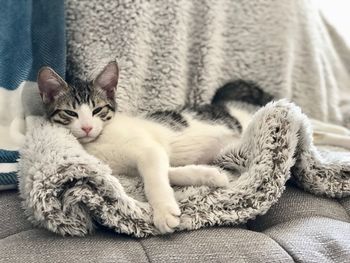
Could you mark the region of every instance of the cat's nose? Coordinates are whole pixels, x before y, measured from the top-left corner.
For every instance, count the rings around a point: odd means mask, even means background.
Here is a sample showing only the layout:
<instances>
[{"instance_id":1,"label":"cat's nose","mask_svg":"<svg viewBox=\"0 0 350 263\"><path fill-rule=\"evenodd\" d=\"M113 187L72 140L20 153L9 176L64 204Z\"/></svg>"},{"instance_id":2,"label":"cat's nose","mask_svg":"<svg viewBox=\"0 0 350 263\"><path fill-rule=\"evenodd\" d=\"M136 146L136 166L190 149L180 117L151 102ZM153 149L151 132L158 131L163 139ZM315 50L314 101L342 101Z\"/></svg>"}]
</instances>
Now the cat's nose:
<instances>
[{"instance_id":1,"label":"cat's nose","mask_svg":"<svg viewBox=\"0 0 350 263\"><path fill-rule=\"evenodd\" d=\"M80 128L87 134L94 128L90 126L84 126Z\"/></svg>"}]
</instances>

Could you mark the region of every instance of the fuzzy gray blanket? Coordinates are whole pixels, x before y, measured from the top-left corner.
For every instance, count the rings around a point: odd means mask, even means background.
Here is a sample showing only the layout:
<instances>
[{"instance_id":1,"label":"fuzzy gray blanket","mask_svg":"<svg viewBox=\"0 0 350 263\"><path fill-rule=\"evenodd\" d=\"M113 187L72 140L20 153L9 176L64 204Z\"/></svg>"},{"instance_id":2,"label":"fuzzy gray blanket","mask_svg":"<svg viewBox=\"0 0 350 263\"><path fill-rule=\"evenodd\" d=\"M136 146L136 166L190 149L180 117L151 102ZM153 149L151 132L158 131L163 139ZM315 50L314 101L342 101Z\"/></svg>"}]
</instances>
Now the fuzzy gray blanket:
<instances>
[{"instance_id":1,"label":"fuzzy gray blanket","mask_svg":"<svg viewBox=\"0 0 350 263\"><path fill-rule=\"evenodd\" d=\"M349 104L348 93L342 93L350 82L349 65L349 53L336 33L323 19L310 1L288 0L245 1L241 0L120 1L108 0L102 2L95 0L66 0L68 70L80 76L94 74L92 70L117 56L121 68L117 99L119 111L133 113L209 102L218 87L231 80L240 79L253 81L278 98L286 97L297 103L308 116L322 120L341 123L346 116L341 110ZM194 187L176 188L176 197L182 210L181 223L177 230L187 230L214 225L230 225L239 224L266 212L278 199L284 190L286 181L291 177L301 187L310 192L331 197L343 197L349 195L349 167L350 156L345 153L319 152L312 144L309 122L296 106L285 101L279 101L262 108L243 137L241 144L227 149L214 164L239 171L241 175L232 174L230 186L226 189L213 189L206 187ZM152 212L143 195L142 182L136 178L129 178L122 175L112 176L110 168L84 151L81 146L66 130L54 127L40 119L30 119L26 142L21 152L19 179L24 208L31 221L56 233L74 235L83 235L91 232L96 222L119 232L141 237L158 234L152 223Z\"/></svg>"},{"instance_id":2,"label":"fuzzy gray blanket","mask_svg":"<svg viewBox=\"0 0 350 263\"><path fill-rule=\"evenodd\" d=\"M239 145L230 145L216 160L215 164L231 170L238 170L241 176L231 175L229 187L215 189L204 186L176 188L175 195L182 212L180 225L176 230L190 230L212 225L232 225L242 223L266 212L280 197L291 174L297 183L307 191L332 197L344 197L350 195L350 155L344 161L336 161L321 155L312 144L311 130L307 119L295 105L282 100L267 105L256 113L252 122L245 133ZM96 222L121 233L142 237L159 234L152 222L152 212L149 204L145 202L142 182L134 178L120 176L114 177L109 167L85 152L77 140L64 129L55 127L40 118L32 121L25 146L21 151L20 174L20 190L26 212L31 222L63 235L84 235L92 231Z\"/></svg>"}]
</instances>

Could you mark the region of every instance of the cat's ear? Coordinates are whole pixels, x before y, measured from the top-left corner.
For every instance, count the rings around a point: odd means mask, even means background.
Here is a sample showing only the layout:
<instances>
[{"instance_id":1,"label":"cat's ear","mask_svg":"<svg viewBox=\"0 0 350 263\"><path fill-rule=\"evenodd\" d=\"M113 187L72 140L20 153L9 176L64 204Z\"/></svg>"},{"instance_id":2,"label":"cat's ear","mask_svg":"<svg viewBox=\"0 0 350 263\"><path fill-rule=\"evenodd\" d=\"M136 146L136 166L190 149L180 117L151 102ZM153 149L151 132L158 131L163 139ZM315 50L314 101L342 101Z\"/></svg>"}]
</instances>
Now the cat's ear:
<instances>
[{"instance_id":1,"label":"cat's ear","mask_svg":"<svg viewBox=\"0 0 350 263\"><path fill-rule=\"evenodd\" d=\"M38 86L39 88L40 94L44 103L49 103L53 102L55 98L63 89L67 88L67 84L54 70L49 67L42 67L39 71L37 79Z\"/></svg>"},{"instance_id":2,"label":"cat's ear","mask_svg":"<svg viewBox=\"0 0 350 263\"><path fill-rule=\"evenodd\" d=\"M99 88L106 92L108 98L114 100L115 92L118 83L119 71L118 64L114 61L110 61L98 75L94 80L93 83L94 87Z\"/></svg>"}]
</instances>

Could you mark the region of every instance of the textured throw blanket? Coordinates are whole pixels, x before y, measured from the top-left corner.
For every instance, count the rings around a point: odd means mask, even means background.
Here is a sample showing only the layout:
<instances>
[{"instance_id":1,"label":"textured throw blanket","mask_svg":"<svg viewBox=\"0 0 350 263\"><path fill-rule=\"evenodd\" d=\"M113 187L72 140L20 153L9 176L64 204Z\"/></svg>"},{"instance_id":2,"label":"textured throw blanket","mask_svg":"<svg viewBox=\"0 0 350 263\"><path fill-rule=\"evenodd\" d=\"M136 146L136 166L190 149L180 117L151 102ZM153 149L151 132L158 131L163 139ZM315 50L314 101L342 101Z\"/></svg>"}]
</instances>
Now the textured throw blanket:
<instances>
[{"instance_id":1,"label":"textured throw blanket","mask_svg":"<svg viewBox=\"0 0 350 263\"><path fill-rule=\"evenodd\" d=\"M16 188L17 181L17 177L16 173L17 169L18 150L22 144L25 130L24 120L24 116L28 114L27 108L22 103L22 97L27 103L27 94L31 94L31 90L36 90L36 84L30 81L35 81L38 69L44 65L50 65L57 70L60 74L64 74L65 70L65 47L64 14L64 6L62 1L29 0L25 1L14 1L6 0L0 2L3 11L0 17L0 190L14 188Z\"/></svg>"},{"instance_id":2,"label":"textured throw blanket","mask_svg":"<svg viewBox=\"0 0 350 263\"><path fill-rule=\"evenodd\" d=\"M270 0L264 1L223 0L167 1L114 1L66 0L66 11L68 70L80 76L94 76L93 69L109 60L117 57L121 68L117 100L120 111L133 113L209 102L216 89L228 81L237 79L252 80L278 98L286 97L294 101L310 116L322 120L341 123L343 116L342 107L347 105L346 89L350 81L346 67L348 51L332 28L326 24L318 12L309 1ZM241 223L264 213L278 200L290 176L301 187L310 192L338 198L349 195L349 157L347 153L318 152L312 144L310 127L307 119L297 107L284 101L267 105L256 114L240 145L230 147L217 159L216 164L228 168L234 168L242 174L238 177L232 174L230 186L226 189L213 189L206 187L190 187L176 188L176 197L182 210L181 223L178 230L193 229L213 225L231 225ZM82 235L90 232L96 222L119 232L141 237L158 233L152 223L152 212L143 195L142 182L137 178L131 178L120 175L112 176L110 168L97 159L87 154L78 143L65 129L53 127L41 119L29 118L27 139L21 152L20 171L20 189L24 207L29 218L32 222L59 234Z\"/></svg>"}]
</instances>

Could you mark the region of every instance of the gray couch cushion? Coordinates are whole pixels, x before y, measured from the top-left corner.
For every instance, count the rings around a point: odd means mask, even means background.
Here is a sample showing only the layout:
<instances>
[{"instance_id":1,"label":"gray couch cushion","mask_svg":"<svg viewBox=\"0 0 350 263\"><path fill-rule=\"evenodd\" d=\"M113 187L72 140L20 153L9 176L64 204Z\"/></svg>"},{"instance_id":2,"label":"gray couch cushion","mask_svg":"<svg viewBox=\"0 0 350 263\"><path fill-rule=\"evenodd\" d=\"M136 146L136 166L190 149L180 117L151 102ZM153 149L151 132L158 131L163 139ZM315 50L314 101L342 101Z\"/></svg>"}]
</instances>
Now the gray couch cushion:
<instances>
[{"instance_id":1,"label":"gray couch cushion","mask_svg":"<svg viewBox=\"0 0 350 263\"><path fill-rule=\"evenodd\" d=\"M45 230L33 228L25 218L20 206L20 200L16 191L10 191L0 192L0 221L3 225L0 229L0 262L210 262L293 262L293 260L300 262L345 262L350 256L350 218L343 206L349 206L349 198L338 201L311 195L289 185L277 204L266 214L247 224L248 229L243 229L246 226L234 227L209 228L190 232L182 232L163 237L152 237L144 239L135 239L105 230L98 230L94 235L83 238L60 237Z\"/></svg>"},{"instance_id":2,"label":"gray couch cushion","mask_svg":"<svg viewBox=\"0 0 350 263\"><path fill-rule=\"evenodd\" d=\"M264 232L279 243L293 258L297 262L313 262L317 263L322 262L350 262L350 224L348 223L328 218L320 217L311 217L309 218L302 218L271 227Z\"/></svg>"},{"instance_id":3,"label":"gray couch cushion","mask_svg":"<svg viewBox=\"0 0 350 263\"><path fill-rule=\"evenodd\" d=\"M273 240L264 234L237 228L216 228L214 229L202 229L197 231L177 233L166 237L152 237L139 240L105 231L99 231L93 235L86 238L60 237L41 229L34 229L21 232L0 240L0 255L3 262L110 262L270 262L274 259L278 262L293 262L292 258Z\"/></svg>"},{"instance_id":4,"label":"gray couch cushion","mask_svg":"<svg viewBox=\"0 0 350 263\"><path fill-rule=\"evenodd\" d=\"M325 217L343 221L346 222L350 222L350 216L344 208L343 204L336 199L332 199L323 197L315 196L297 188L292 185L289 185L278 202L273 206L269 210L265 215L259 217L255 220L248 222L248 228L257 231L262 231L275 225L297 219L314 216Z\"/></svg>"},{"instance_id":5,"label":"gray couch cushion","mask_svg":"<svg viewBox=\"0 0 350 263\"><path fill-rule=\"evenodd\" d=\"M149 262L140 243L136 240L110 232L99 232L87 238L74 238L72 237L66 238L55 235L45 230L39 229L31 229L8 237L0 241L0 253L1 257L0 262L23 262L28 263L33 262L37 263L58 262L67 262L71 263L78 262Z\"/></svg>"},{"instance_id":6,"label":"gray couch cushion","mask_svg":"<svg viewBox=\"0 0 350 263\"><path fill-rule=\"evenodd\" d=\"M14 190L4 191L0 192L0 220L1 224L0 231L0 239L4 238L6 237L32 228L32 226L26 218L24 212L24 211L21 207L20 198L19 200L18 192Z\"/></svg>"},{"instance_id":7,"label":"gray couch cushion","mask_svg":"<svg viewBox=\"0 0 350 263\"><path fill-rule=\"evenodd\" d=\"M204 229L195 231L178 233L174 234L167 238L161 237L154 237L140 240L149 258L153 262L239 262L274 262L273 259L277 262L293 262L292 258L273 240L266 235L248 230L239 228L229 227L222 227L218 228Z\"/></svg>"},{"instance_id":8,"label":"gray couch cushion","mask_svg":"<svg viewBox=\"0 0 350 263\"><path fill-rule=\"evenodd\" d=\"M339 200L339 203L343 205L343 206L347 212L350 218L350 197L349 197Z\"/></svg>"}]
</instances>

